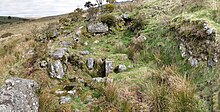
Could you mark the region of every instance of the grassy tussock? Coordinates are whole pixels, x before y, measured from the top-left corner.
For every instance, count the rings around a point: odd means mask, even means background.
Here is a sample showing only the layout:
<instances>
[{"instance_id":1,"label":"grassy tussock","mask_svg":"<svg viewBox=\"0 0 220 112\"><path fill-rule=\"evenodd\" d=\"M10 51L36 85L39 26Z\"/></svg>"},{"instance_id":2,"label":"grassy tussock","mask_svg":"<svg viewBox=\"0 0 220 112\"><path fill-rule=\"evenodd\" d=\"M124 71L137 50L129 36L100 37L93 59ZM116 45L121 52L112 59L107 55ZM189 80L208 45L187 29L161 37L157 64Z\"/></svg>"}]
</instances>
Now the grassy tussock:
<instances>
[{"instance_id":1,"label":"grassy tussock","mask_svg":"<svg viewBox=\"0 0 220 112\"><path fill-rule=\"evenodd\" d=\"M169 112L176 112L176 111L180 112L184 111L189 110L189 112L193 111L199 111L198 99L196 98L195 93L194 87L192 86L191 85L190 81L184 77L179 76L176 68L171 66L170 67L166 67L160 70L146 70L145 68L145 71L149 71L143 75L137 75L138 73L125 74L123 80L115 87L118 88L118 98L117 102L121 102L119 103L123 105L117 105L115 106L123 110L136 111L143 111L162 112L160 111ZM125 83L125 85L122 84Z\"/></svg>"},{"instance_id":2,"label":"grassy tussock","mask_svg":"<svg viewBox=\"0 0 220 112\"><path fill-rule=\"evenodd\" d=\"M185 78L181 78L181 77L177 75L173 75L171 69L167 68L165 68L164 73L160 74L156 73L153 74L153 79L150 85L151 85L149 89L148 87L149 94L150 104L150 110L155 111L160 111L177 112L175 111L182 112L184 111L189 112L194 112L199 111L198 99L194 96L195 94L195 90Z\"/></svg>"}]
</instances>

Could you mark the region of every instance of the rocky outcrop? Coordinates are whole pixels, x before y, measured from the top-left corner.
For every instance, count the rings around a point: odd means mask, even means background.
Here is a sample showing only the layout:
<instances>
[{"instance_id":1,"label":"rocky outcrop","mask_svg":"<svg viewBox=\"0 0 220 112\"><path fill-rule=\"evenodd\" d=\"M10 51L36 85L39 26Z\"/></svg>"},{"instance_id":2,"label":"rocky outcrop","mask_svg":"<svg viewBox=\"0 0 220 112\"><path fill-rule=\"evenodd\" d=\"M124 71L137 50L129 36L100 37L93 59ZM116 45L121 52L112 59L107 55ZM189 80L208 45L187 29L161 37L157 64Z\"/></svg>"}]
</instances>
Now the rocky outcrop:
<instances>
[{"instance_id":1,"label":"rocky outcrop","mask_svg":"<svg viewBox=\"0 0 220 112\"><path fill-rule=\"evenodd\" d=\"M39 104L39 100L35 92L35 91L38 86L38 85L35 81L26 79L16 78L10 78L5 81L5 85L0 89L0 112L38 112Z\"/></svg>"},{"instance_id":2,"label":"rocky outcrop","mask_svg":"<svg viewBox=\"0 0 220 112\"><path fill-rule=\"evenodd\" d=\"M176 17L171 24L171 29L175 31L176 35L176 38L179 42L179 48L182 57L188 59L190 65L194 67L196 67L199 63L201 61L207 61L207 66L211 67L215 65L218 61L219 55L219 43L217 39L217 33L214 29L214 28L210 26L208 22L204 20L195 20L191 19L188 17Z\"/></svg>"},{"instance_id":3,"label":"rocky outcrop","mask_svg":"<svg viewBox=\"0 0 220 112\"><path fill-rule=\"evenodd\" d=\"M101 23L90 23L87 28L88 30L88 32L93 33L103 33L108 32L109 28L108 30L108 26L100 22Z\"/></svg>"},{"instance_id":4,"label":"rocky outcrop","mask_svg":"<svg viewBox=\"0 0 220 112\"><path fill-rule=\"evenodd\" d=\"M59 60L58 60L51 62L49 65L49 74L51 78L55 78L62 79L63 78L65 73L64 72L64 68L62 62Z\"/></svg>"}]
</instances>

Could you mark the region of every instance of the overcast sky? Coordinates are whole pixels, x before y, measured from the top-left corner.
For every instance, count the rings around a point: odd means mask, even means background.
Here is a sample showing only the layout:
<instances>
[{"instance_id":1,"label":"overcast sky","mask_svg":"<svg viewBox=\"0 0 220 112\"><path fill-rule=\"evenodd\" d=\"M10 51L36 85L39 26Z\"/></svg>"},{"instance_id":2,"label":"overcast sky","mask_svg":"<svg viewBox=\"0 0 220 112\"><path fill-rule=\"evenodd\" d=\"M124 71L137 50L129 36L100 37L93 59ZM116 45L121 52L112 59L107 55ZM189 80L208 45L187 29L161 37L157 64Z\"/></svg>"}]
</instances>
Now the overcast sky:
<instances>
[{"instance_id":1,"label":"overcast sky","mask_svg":"<svg viewBox=\"0 0 220 112\"><path fill-rule=\"evenodd\" d=\"M88 1L95 3L95 0L0 0L0 16L9 16L28 17L39 17L55 15L62 14L74 11L77 7L79 7L83 8L85 2ZM126 0L116 0L117 2L122 1L128 1Z\"/></svg>"}]
</instances>

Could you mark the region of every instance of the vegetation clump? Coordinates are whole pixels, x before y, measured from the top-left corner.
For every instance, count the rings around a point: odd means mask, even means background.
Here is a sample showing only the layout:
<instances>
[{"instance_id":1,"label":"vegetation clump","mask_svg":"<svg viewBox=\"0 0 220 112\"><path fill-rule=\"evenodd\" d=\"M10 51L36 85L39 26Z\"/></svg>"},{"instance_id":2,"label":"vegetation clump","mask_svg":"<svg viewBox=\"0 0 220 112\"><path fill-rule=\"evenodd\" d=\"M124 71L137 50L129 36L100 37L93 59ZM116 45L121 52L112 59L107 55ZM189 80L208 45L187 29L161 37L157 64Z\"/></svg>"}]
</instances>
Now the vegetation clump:
<instances>
[{"instance_id":1,"label":"vegetation clump","mask_svg":"<svg viewBox=\"0 0 220 112\"><path fill-rule=\"evenodd\" d=\"M115 8L116 7L112 4L106 4L105 7L105 11L109 13L113 12Z\"/></svg>"},{"instance_id":2,"label":"vegetation clump","mask_svg":"<svg viewBox=\"0 0 220 112\"><path fill-rule=\"evenodd\" d=\"M207 21L203 20L199 20L187 19L183 17L178 17L173 20L173 25L172 23L171 28L176 32L177 40L179 40L180 44L179 46L181 51L182 57L193 57L191 56L198 58L195 60L200 60L207 61L208 66L212 67L218 60L218 55L219 53L217 49L220 48L216 39L217 37L216 32L213 28L209 26Z\"/></svg>"},{"instance_id":3,"label":"vegetation clump","mask_svg":"<svg viewBox=\"0 0 220 112\"><path fill-rule=\"evenodd\" d=\"M116 20L115 16L114 16L110 14L106 14L101 16L100 17L100 21L103 23L108 25L109 27L116 26L116 24L117 20Z\"/></svg>"},{"instance_id":4,"label":"vegetation clump","mask_svg":"<svg viewBox=\"0 0 220 112\"><path fill-rule=\"evenodd\" d=\"M104 0L97 0L98 6L90 2L84 3L87 10L77 9L73 12L55 20L59 23L48 23L41 26L34 26L26 32L22 32L22 36L17 35L17 32L11 31L14 35L13 38L2 38L0 48L0 74L0 82L10 76L32 79L39 83L39 88L38 92L40 103L40 107L39 111L46 112L54 111L67 112L71 111L100 112L110 111L119 112L132 112L141 111L146 112L150 111L155 112L195 112L218 111L220 107L219 71L219 33L220 29L218 21L218 11L209 6L212 0L193 0L189 1L185 0L151 0L147 1L135 0L131 2L119 3L115 4L115 0L107 0L107 4L103 6ZM47 71L53 71L54 74L61 72L63 76L58 79L52 79ZM60 103L60 97L64 98L68 96L67 101ZM0 32L1 35L8 31L7 28ZM220 2L214 0L216 3L220 4ZM121 69L120 73L115 71ZM20 29L16 27L16 31ZM56 61L60 63L52 63ZM19 23L22 25L26 23Z\"/></svg>"}]
</instances>

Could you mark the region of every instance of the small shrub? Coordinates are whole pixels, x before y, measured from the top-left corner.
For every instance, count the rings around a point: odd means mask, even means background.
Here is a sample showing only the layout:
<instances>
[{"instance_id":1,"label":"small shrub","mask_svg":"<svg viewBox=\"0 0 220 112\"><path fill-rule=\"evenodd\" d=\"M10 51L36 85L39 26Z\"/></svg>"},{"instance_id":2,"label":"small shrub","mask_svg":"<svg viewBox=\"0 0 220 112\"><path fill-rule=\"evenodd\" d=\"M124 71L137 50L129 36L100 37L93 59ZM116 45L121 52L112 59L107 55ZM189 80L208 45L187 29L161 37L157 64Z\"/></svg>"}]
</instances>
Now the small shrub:
<instances>
[{"instance_id":1,"label":"small shrub","mask_svg":"<svg viewBox=\"0 0 220 112\"><path fill-rule=\"evenodd\" d=\"M12 53L13 50L16 46L12 44L7 44L9 45L4 45L0 50L0 56L4 56Z\"/></svg>"},{"instance_id":2,"label":"small shrub","mask_svg":"<svg viewBox=\"0 0 220 112\"><path fill-rule=\"evenodd\" d=\"M118 94L117 89L113 83L109 83L105 86L104 91L104 96L106 101L110 103L112 103L117 100L118 96Z\"/></svg>"},{"instance_id":3,"label":"small shrub","mask_svg":"<svg viewBox=\"0 0 220 112\"><path fill-rule=\"evenodd\" d=\"M213 10L212 14L213 12L213 20L214 20L218 23L220 23L220 11L218 10Z\"/></svg>"},{"instance_id":4,"label":"small shrub","mask_svg":"<svg viewBox=\"0 0 220 112\"><path fill-rule=\"evenodd\" d=\"M96 4L97 3L99 7L103 7L102 6L104 0L96 0Z\"/></svg>"},{"instance_id":5,"label":"small shrub","mask_svg":"<svg viewBox=\"0 0 220 112\"><path fill-rule=\"evenodd\" d=\"M220 90L218 93L218 108L220 111Z\"/></svg>"},{"instance_id":6,"label":"small shrub","mask_svg":"<svg viewBox=\"0 0 220 112\"><path fill-rule=\"evenodd\" d=\"M77 22L81 20L82 20L83 9L79 8L77 8L74 12L70 13L68 17L71 18L71 21Z\"/></svg>"},{"instance_id":7,"label":"small shrub","mask_svg":"<svg viewBox=\"0 0 220 112\"><path fill-rule=\"evenodd\" d=\"M184 9L189 9L189 11L193 11L191 12L201 9L203 7L204 7L208 4L204 3L207 1L205 0L181 0L182 7L186 8Z\"/></svg>"},{"instance_id":8,"label":"small shrub","mask_svg":"<svg viewBox=\"0 0 220 112\"><path fill-rule=\"evenodd\" d=\"M138 57L140 54L141 50L143 50L145 46L144 40L145 42L145 37L144 36L140 36L138 37L134 37L131 41L128 48L128 56L131 60L136 61Z\"/></svg>"},{"instance_id":9,"label":"small shrub","mask_svg":"<svg viewBox=\"0 0 220 112\"><path fill-rule=\"evenodd\" d=\"M172 101L171 105L172 105L170 108L170 110L174 112L174 111L177 112L197 112L199 111L198 107L198 103L196 99L195 100L193 91L189 90L191 91L182 91L175 93L177 92L173 93L173 94L171 98L171 103Z\"/></svg>"},{"instance_id":10,"label":"small shrub","mask_svg":"<svg viewBox=\"0 0 220 112\"><path fill-rule=\"evenodd\" d=\"M115 53L125 53L126 51L126 46L121 42L117 43L115 45Z\"/></svg>"},{"instance_id":11,"label":"small shrub","mask_svg":"<svg viewBox=\"0 0 220 112\"><path fill-rule=\"evenodd\" d=\"M100 21L105 24L107 24L110 28L112 26L116 26L116 20L115 16L108 14L104 15L103 14L100 18Z\"/></svg>"},{"instance_id":12,"label":"small shrub","mask_svg":"<svg viewBox=\"0 0 220 112\"><path fill-rule=\"evenodd\" d=\"M84 7L89 8L94 6L95 5L90 2L92 1L89 1L85 3Z\"/></svg>"},{"instance_id":13,"label":"small shrub","mask_svg":"<svg viewBox=\"0 0 220 112\"><path fill-rule=\"evenodd\" d=\"M145 17L144 19L145 16L138 15L131 23L131 24L128 28L129 30L133 32L137 32L142 29L143 29L146 24Z\"/></svg>"},{"instance_id":14,"label":"small shrub","mask_svg":"<svg viewBox=\"0 0 220 112\"><path fill-rule=\"evenodd\" d=\"M62 23L69 22L69 19L65 18L61 18L59 21L59 23ZM71 15L70 13L69 16Z\"/></svg>"},{"instance_id":15,"label":"small shrub","mask_svg":"<svg viewBox=\"0 0 220 112\"><path fill-rule=\"evenodd\" d=\"M71 21L77 22L81 20L82 20L82 14L77 12L71 13L72 17L71 15Z\"/></svg>"},{"instance_id":16,"label":"small shrub","mask_svg":"<svg viewBox=\"0 0 220 112\"><path fill-rule=\"evenodd\" d=\"M119 7L122 11L123 12L128 12L126 11L131 12L136 8L136 5L133 3L123 3L125 4L121 4Z\"/></svg>"},{"instance_id":17,"label":"small shrub","mask_svg":"<svg viewBox=\"0 0 220 112\"><path fill-rule=\"evenodd\" d=\"M140 55L140 53L138 52L136 52L136 50L132 48L129 48L127 53L128 57L128 58L134 62L136 62L138 59Z\"/></svg>"},{"instance_id":18,"label":"small shrub","mask_svg":"<svg viewBox=\"0 0 220 112\"><path fill-rule=\"evenodd\" d=\"M133 105L129 102L127 101L123 101L121 104L121 112L132 112Z\"/></svg>"},{"instance_id":19,"label":"small shrub","mask_svg":"<svg viewBox=\"0 0 220 112\"><path fill-rule=\"evenodd\" d=\"M57 23L56 22L54 23L50 23L46 26L41 29L41 33L45 35L48 40L51 38L57 29L56 30L57 26Z\"/></svg>"},{"instance_id":20,"label":"small shrub","mask_svg":"<svg viewBox=\"0 0 220 112\"><path fill-rule=\"evenodd\" d=\"M10 16L8 16L8 19L12 19L12 17Z\"/></svg>"},{"instance_id":21,"label":"small shrub","mask_svg":"<svg viewBox=\"0 0 220 112\"><path fill-rule=\"evenodd\" d=\"M76 8L74 12L77 12L82 13L83 11L83 9L81 8L77 8L77 10Z\"/></svg>"},{"instance_id":22,"label":"small shrub","mask_svg":"<svg viewBox=\"0 0 220 112\"><path fill-rule=\"evenodd\" d=\"M203 4L205 0L181 0L181 3L185 5L189 5L192 4L190 5L201 6L205 4Z\"/></svg>"},{"instance_id":23,"label":"small shrub","mask_svg":"<svg viewBox=\"0 0 220 112\"><path fill-rule=\"evenodd\" d=\"M151 91L150 100L151 100L150 105L150 111L153 112L164 112L168 111L168 106L169 102L168 97L168 89L164 86L152 85L154 86Z\"/></svg>"},{"instance_id":24,"label":"small shrub","mask_svg":"<svg viewBox=\"0 0 220 112\"><path fill-rule=\"evenodd\" d=\"M116 0L106 0L107 3L112 3L116 2Z\"/></svg>"},{"instance_id":25,"label":"small shrub","mask_svg":"<svg viewBox=\"0 0 220 112\"><path fill-rule=\"evenodd\" d=\"M88 14L88 17L91 18L95 18L97 15L99 11L99 9L94 7L92 7L87 10Z\"/></svg>"},{"instance_id":26,"label":"small shrub","mask_svg":"<svg viewBox=\"0 0 220 112\"><path fill-rule=\"evenodd\" d=\"M105 7L105 11L110 13L114 11L115 7L113 4L106 4Z\"/></svg>"},{"instance_id":27,"label":"small shrub","mask_svg":"<svg viewBox=\"0 0 220 112\"><path fill-rule=\"evenodd\" d=\"M34 37L36 40L39 36L41 31L40 31L39 27L36 26L38 25L34 25L31 29L31 33L32 37Z\"/></svg>"},{"instance_id":28,"label":"small shrub","mask_svg":"<svg viewBox=\"0 0 220 112\"><path fill-rule=\"evenodd\" d=\"M46 92L43 92L41 93L39 98L40 104L39 112L55 112L56 109L57 111L57 108L59 105L58 99L55 98L55 96L45 91Z\"/></svg>"},{"instance_id":29,"label":"small shrub","mask_svg":"<svg viewBox=\"0 0 220 112\"><path fill-rule=\"evenodd\" d=\"M157 72L153 73L151 77L148 81L147 88L146 88L143 86L147 91L145 91L147 94L149 98L149 103L150 111L155 112L198 112L202 111L199 108L198 99L194 97L195 95L193 87L190 85L186 79L177 75L175 71L176 71L176 68L174 67L167 67L163 69L163 73L162 74Z\"/></svg>"}]
</instances>

